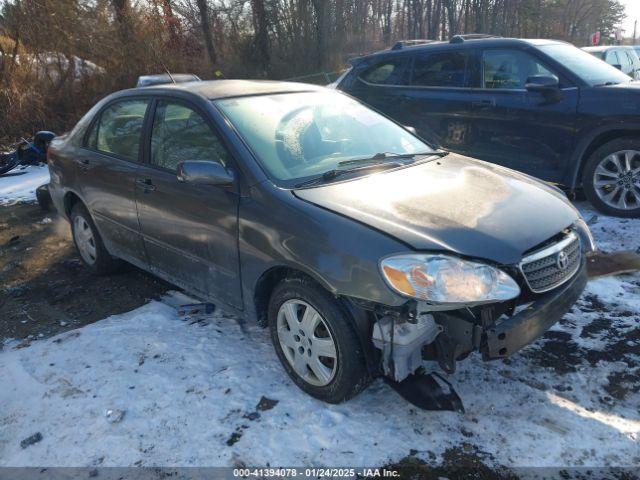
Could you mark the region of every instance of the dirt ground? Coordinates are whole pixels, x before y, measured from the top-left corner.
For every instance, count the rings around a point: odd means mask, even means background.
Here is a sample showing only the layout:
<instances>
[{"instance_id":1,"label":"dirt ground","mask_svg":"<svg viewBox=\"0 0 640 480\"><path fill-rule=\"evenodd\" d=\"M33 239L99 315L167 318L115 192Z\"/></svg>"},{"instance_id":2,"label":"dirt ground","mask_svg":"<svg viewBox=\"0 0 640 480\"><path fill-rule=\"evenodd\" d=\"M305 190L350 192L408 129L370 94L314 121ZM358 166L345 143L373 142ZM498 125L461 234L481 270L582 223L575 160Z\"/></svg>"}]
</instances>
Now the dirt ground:
<instances>
[{"instance_id":1,"label":"dirt ground","mask_svg":"<svg viewBox=\"0 0 640 480\"><path fill-rule=\"evenodd\" d=\"M162 281L134 267L128 267L118 274L101 277L92 276L83 266L73 246L68 223L53 212L44 212L34 203L22 203L0 208L0 320L0 348L7 339L20 340L25 347L34 339L47 337L97 321L111 315L133 310L172 287Z\"/></svg>"}]
</instances>

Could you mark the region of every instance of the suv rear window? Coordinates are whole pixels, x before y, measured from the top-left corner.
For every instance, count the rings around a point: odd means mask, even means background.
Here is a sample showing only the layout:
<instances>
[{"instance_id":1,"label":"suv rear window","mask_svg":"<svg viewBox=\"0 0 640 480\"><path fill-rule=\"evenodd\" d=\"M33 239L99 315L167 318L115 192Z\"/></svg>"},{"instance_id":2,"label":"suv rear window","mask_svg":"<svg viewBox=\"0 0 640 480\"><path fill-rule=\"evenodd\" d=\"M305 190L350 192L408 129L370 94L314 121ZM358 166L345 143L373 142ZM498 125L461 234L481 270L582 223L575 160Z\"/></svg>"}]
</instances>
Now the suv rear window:
<instances>
[{"instance_id":1,"label":"suv rear window","mask_svg":"<svg viewBox=\"0 0 640 480\"><path fill-rule=\"evenodd\" d=\"M389 59L373 66L360 75L361 79L368 83L382 85L392 85L401 83L403 73L407 62L406 58L397 58L393 59Z\"/></svg>"},{"instance_id":2,"label":"suv rear window","mask_svg":"<svg viewBox=\"0 0 640 480\"><path fill-rule=\"evenodd\" d=\"M415 59L411 84L419 86L454 87L465 87L465 81L468 55L464 52L442 52L426 55L419 55Z\"/></svg>"}]
</instances>

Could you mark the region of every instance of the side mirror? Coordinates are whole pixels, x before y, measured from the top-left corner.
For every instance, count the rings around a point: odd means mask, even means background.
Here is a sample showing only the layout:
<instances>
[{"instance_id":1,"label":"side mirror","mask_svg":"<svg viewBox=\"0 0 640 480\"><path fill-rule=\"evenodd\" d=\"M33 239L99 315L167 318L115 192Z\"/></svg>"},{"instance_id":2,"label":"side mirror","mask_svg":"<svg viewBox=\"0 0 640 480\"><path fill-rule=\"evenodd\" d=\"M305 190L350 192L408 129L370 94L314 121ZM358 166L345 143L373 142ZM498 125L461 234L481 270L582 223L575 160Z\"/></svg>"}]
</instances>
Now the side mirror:
<instances>
[{"instance_id":1,"label":"side mirror","mask_svg":"<svg viewBox=\"0 0 640 480\"><path fill-rule=\"evenodd\" d=\"M525 83L525 89L532 92L547 93L553 92L559 90L559 80L556 76L552 75L534 75L529 77L528 77Z\"/></svg>"},{"instance_id":2,"label":"side mirror","mask_svg":"<svg viewBox=\"0 0 640 480\"><path fill-rule=\"evenodd\" d=\"M177 177L179 181L196 185L219 185L221 186L233 184L235 178L233 172L227 169L220 163L213 161L208 161L191 160L180 162L177 167Z\"/></svg>"},{"instance_id":3,"label":"side mirror","mask_svg":"<svg viewBox=\"0 0 640 480\"><path fill-rule=\"evenodd\" d=\"M415 128L416 127L410 126L406 126L405 124L404 128L413 134L417 136L417 132Z\"/></svg>"}]
</instances>

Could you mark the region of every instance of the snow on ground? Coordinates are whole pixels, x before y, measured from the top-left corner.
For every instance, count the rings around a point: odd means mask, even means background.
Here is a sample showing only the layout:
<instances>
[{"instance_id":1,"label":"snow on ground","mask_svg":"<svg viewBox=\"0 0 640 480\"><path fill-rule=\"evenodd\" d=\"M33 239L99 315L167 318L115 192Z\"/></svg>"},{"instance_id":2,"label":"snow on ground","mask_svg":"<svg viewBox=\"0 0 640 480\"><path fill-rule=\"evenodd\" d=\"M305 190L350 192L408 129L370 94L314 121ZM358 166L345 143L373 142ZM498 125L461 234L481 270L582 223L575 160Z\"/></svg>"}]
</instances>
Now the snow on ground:
<instances>
[{"instance_id":1,"label":"snow on ground","mask_svg":"<svg viewBox=\"0 0 640 480\"><path fill-rule=\"evenodd\" d=\"M29 166L19 167L0 177L0 205L5 205L20 202L30 202L36 200L35 191L39 186L49 183L49 172L48 168L45 164L44 166Z\"/></svg>"},{"instance_id":2,"label":"snow on ground","mask_svg":"<svg viewBox=\"0 0 640 480\"><path fill-rule=\"evenodd\" d=\"M636 219L626 219L607 216L599 212L587 202L576 202L576 206L589 226L597 244L599 250L606 252L625 250L632 250L640 252L640 220Z\"/></svg>"},{"instance_id":3,"label":"snow on ground","mask_svg":"<svg viewBox=\"0 0 640 480\"><path fill-rule=\"evenodd\" d=\"M465 404L467 414L417 411L380 380L361 394L343 405L328 405L306 396L290 381L279 364L266 330L243 324L223 313L186 319L178 315L176 306L192 301L177 292L126 314L118 315L50 339L33 342L27 349L5 348L0 357L0 466L141 466L324 465L380 465L412 454L429 462L438 462L445 449L467 443L486 453L491 462L509 466L631 466L640 464L640 394L637 389L640 360L640 274L593 280L575 308L542 339L505 362L482 363L477 354L459 364L459 371L449 377ZM640 241L640 220L623 220L594 215L586 205L578 205L592 225L597 241L611 249L637 248ZM42 440L24 449L20 441L40 431ZM256 408L263 396L278 402L271 408Z\"/></svg>"}]
</instances>

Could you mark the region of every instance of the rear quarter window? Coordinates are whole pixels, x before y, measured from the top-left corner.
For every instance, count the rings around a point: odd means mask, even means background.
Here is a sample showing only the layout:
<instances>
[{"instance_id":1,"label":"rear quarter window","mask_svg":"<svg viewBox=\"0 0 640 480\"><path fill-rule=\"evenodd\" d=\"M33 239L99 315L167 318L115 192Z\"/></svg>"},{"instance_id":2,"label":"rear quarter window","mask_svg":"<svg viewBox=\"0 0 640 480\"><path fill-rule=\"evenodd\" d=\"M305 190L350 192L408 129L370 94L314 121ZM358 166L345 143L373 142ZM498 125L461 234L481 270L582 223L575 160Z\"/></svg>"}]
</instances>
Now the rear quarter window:
<instances>
[{"instance_id":1,"label":"rear quarter window","mask_svg":"<svg viewBox=\"0 0 640 480\"><path fill-rule=\"evenodd\" d=\"M396 58L382 61L367 69L360 75L360 79L368 83L376 85L395 85L402 84L403 76L407 62L407 58Z\"/></svg>"}]
</instances>

